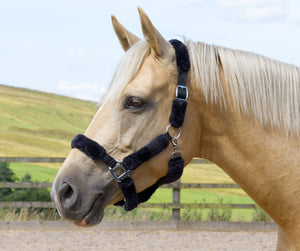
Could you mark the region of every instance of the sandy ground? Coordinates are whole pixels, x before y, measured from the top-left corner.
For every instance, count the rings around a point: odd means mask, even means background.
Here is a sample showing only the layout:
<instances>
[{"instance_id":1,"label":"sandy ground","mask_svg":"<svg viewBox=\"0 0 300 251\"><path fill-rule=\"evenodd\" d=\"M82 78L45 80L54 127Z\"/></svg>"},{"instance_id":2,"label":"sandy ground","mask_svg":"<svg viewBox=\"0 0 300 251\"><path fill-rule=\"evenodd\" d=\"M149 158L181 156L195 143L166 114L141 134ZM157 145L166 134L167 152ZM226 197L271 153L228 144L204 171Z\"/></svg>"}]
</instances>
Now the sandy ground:
<instances>
[{"instance_id":1,"label":"sandy ground","mask_svg":"<svg viewBox=\"0 0 300 251\"><path fill-rule=\"evenodd\" d=\"M201 250L206 251L215 250L244 251L275 250L276 244L276 232L220 232L198 231L125 231L89 230L0 230L0 250L6 250L10 251L19 250L28 250L32 251L39 250L49 250L53 251L64 250L72 251L79 250L123 251L128 250L132 251L139 250L147 251L166 250Z\"/></svg>"}]
</instances>

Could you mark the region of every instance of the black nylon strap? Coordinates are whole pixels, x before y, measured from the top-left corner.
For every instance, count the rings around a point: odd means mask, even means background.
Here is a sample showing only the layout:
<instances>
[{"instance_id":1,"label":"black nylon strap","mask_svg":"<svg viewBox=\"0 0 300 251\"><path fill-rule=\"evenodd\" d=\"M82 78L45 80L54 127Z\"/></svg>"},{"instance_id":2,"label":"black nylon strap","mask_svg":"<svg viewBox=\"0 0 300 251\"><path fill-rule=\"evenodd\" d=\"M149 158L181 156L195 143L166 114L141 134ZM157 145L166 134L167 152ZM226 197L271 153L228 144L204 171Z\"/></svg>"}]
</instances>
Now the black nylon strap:
<instances>
[{"instance_id":1,"label":"black nylon strap","mask_svg":"<svg viewBox=\"0 0 300 251\"><path fill-rule=\"evenodd\" d=\"M159 135L149 143L143 147L139 150L131 154L123 159L123 164L125 168L129 170L133 170L145 162L149 160L159 153L163 151L169 144L171 137L168 133L164 133L166 134L161 134Z\"/></svg>"},{"instance_id":2,"label":"black nylon strap","mask_svg":"<svg viewBox=\"0 0 300 251\"><path fill-rule=\"evenodd\" d=\"M169 121L172 126L178 128L182 126L184 122L185 115L187 104L187 102L176 99L174 101L173 99L171 114L169 118Z\"/></svg>"},{"instance_id":3,"label":"black nylon strap","mask_svg":"<svg viewBox=\"0 0 300 251\"><path fill-rule=\"evenodd\" d=\"M190 68L190 61L187 48L183 43L176 39L173 39L169 41L175 49L177 66L178 70L178 85L181 85L186 86L187 74Z\"/></svg>"},{"instance_id":4,"label":"black nylon strap","mask_svg":"<svg viewBox=\"0 0 300 251\"><path fill-rule=\"evenodd\" d=\"M126 211L130 211L137 207L139 203L138 194L137 196L136 190L133 179L130 177L128 177L120 183L118 183L121 190L124 196L125 200L124 205L123 203L124 208Z\"/></svg>"},{"instance_id":5,"label":"black nylon strap","mask_svg":"<svg viewBox=\"0 0 300 251\"><path fill-rule=\"evenodd\" d=\"M178 80L183 80L183 82L179 84L185 85L186 81L186 75L190 69L191 65L189 54L188 50L184 43L183 43L176 39L172 39L168 42L174 47L176 55L176 61L179 75L182 75L182 77L178 77Z\"/></svg>"},{"instance_id":6,"label":"black nylon strap","mask_svg":"<svg viewBox=\"0 0 300 251\"><path fill-rule=\"evenodd\" d=\"M106 151L101 145L94 141L86 137L85 135L80 134L76 136L75 136L71 143L71 148L76 148L83 152L92 159L95 160L101 160L107 165L111 167L113 167L116 165L116 161L111 156L106 153Z\"/></svg>"},{"instance_id":7,"label":"black nylon strap","mask_svg":"<svg viewBox=\"0 0 300 251\"><path fill-rule=\"evenodd\" d=\"M158 180L155 184L149 187L143 191L139 193L138 194L138 199L139 203L142 203L150 199L150 198L155 191L162 185L166 184L171 183L177 180L182 176L184 164L184 160L180 157L176 157L178 158L171 159L168 164L168 171L167 175Z\"/></svg>"},{"instance_id":8,"label":"black nylon strap","mask_svg":"<svg viewBox=\"0 0 300 251\"><path fill-rule=\"evenodd\" d=\"M145 162L149 160L162 151L168 146L170 139L171 141L171 136L167 133L163 134L160 134L149 143L143 147L139 150L131 154L124 158L123 163L124 167L128 170L133 170ZM97 142L90 139L84 135L79 134L73 139L71 143L71 147L79 149L92 159L95 160L102 160L106 164L111 167L115 166L117 162L114 158L107 154L104 148L99 144Z\"/></svg>"},{"instance_id":9,"label":"black nylon strap","mask_svg":"<svg viewBox=\"0 0 300 251\"><path fill-rule=\"evenodd\" d=\"M178 72L177 92L177 96L175 100L173 100L171 114L169 118L169 121L172 126L178 128L182 126L184 121L187 104L186 100L188 96L188 92L186 86L187 74L190 68L190 61L187 47L181 42L178 40L174 39L169 41L175 49Z\"/></svg>"}]
</instances>

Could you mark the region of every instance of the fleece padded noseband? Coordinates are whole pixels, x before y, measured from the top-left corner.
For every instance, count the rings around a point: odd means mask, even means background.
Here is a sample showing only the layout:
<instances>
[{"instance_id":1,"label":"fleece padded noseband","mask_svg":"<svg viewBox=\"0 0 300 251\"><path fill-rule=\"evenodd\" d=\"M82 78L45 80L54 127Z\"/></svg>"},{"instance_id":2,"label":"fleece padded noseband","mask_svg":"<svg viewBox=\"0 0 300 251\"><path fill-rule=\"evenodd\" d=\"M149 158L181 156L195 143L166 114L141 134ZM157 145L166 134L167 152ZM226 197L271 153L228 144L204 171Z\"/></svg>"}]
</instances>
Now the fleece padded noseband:
<instances>
[{"instance_id":1,"label":"fleece padded noseband","mask_svg":"<svg viewBox=\"0 0 300 251\"><path fill-rule=\"evenodd\" d=\"M171 112L169 119L170 125L169 125L165 134L160 134L149 143L137 151L124 158L123 161L117 161L107 153L103 146L83 135L78 135L72 140L71 145L72 148L76 148L83 152L94 161L102 160L108 167L113 177L119 182L119 186L123 193L125 200L119 201L114 205L124 206L124 209L128 211L137 207L139 203L147 201L159 186L173 182L180 178L183 172L184 162L179 151L177 149L177 139L180 135L180 128L183 124L187 105L188 91L186 84L187 74L190 68L190 62L187 47L181 42L175 39L169 41L174 47L176 54L176 59L178 71L178 80L176 92L176 99L173 100ZM152 186L137 194L133 180L129 175L130 171L134 170L144 163L158 154L168 147L170 141L172 141L174 151L168 165L168 172L166 176L161 178ZM179 135L176 137L171 137L167 130L171 126L179 129ZM117 172L122 174L118 175L117 176Z\"/></svg>"}]
</instances>

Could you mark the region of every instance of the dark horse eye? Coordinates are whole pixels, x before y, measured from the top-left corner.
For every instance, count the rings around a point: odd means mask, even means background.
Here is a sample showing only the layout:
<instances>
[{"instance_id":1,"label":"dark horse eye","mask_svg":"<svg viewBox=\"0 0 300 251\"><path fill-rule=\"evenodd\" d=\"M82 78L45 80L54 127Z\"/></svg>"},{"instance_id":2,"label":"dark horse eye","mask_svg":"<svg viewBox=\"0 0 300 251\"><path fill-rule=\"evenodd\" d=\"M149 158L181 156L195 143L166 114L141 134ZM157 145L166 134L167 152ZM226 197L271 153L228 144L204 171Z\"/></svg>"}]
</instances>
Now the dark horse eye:
<instances>
[{"instance_id":1,"label":"dark horse eye","mask_svg":"<svg viewBox=\"0 0 300 251\"><path fill-rule=\"evenodd\" d=\"M126 106L127 109L138 109L142 107L144 107L142 106L146 103L140 99L135 97L132 97L128 99Z\"/></svg>"}]
</instances>

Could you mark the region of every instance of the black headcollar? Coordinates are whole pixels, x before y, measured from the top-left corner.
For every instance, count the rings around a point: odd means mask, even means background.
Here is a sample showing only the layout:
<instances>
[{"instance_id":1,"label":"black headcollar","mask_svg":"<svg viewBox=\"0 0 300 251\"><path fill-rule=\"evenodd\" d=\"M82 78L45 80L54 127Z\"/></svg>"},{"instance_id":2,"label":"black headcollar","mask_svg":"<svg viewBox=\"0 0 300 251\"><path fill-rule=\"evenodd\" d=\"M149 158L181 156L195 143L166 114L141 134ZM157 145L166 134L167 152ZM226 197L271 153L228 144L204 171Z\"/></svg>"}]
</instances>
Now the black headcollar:
<instances>
[{"instance_id":1,"label":"black headcollar","mask_svg":"<svg viewBox=\"0 0 300 251\"><path fill-rule=\"evenodd\" d=\"M83 135L78 135L72 140L71 147L79 149L92 159L95 160L102 160L108 167L113 177L119 182L119 186L123 193L125 200L120 201L114 205L124 206L124 209L128 211L137 207L139 203L146 202L160 185L173 182L180 178L182 174L184 165L184 161L181 157L180 153L177 149L177 139L179 138L181 130L180 128L183 124L187 105L188 91L186 84L187 74L190 68L190 62L187 48L181 41L174 39L169 41L174 47L176 54L176 59L178 71L178 80L176 92L176 99L173 100L171 114L169 118L170 125L168 126L165 134L161 134L139 150L124 158L122 162L118 161L111 157L101 145ZM169 167L167 175L159 180L155 184L143 191L137 194L133 180L129 175L131 171L135 169L145 162L149 160L168 147L170 141L173 143L174 151L168 165ZM168 130L170 126L178 128L179 134L175 137L170 136ZM118 168L123 172L119 176L115 173Z\"/></svg>"}]
</instances>

